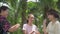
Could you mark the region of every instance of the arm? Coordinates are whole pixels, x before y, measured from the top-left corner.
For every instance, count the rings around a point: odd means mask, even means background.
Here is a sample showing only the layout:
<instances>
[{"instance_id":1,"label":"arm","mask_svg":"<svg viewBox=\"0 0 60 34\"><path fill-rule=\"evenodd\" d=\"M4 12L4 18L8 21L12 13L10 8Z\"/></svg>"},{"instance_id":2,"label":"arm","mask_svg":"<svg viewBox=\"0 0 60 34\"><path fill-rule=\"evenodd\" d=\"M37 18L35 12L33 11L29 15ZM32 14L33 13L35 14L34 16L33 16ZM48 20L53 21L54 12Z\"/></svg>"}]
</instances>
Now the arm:
<instances>
[{"instance_id":1,"label":"arm","mask_svg":"<svg viewBox=\"0 0 60 34\"><path fill-rule=\"evenodd\" d=\"M10 23L5 19L1 21L2 25L4 31L7 32L8 31L9 32L13 32L19 28L20 24L17 24L11 27Z\"/></svg>"},{"instance_id":2,"label":"arm","mask_svg":"<svg viewBox=\"0 0 60 34\"><path fill-rule=\"evenodd\" d=\"M40 32L38 31L36 31L36 34L40 34Z\"/></svg>"},{"instance_id":3,"label":"arm","mask_svg":"<svg viewBox=\"0 0 60 34\"><path fill-rule=\"evenodd\" d=\"M35 30L36 34L40 34L40 31L39 33L38 29L36 25L36 32Z\"/></svg>"},{"instance_id":4,"label":"arm","mask_svg":"<svg viewBox=\"0 0 60 34\"><path fill-rule=\"evenodd\" d=\"M35 32L36 34L40 34L40 32L39 31L31 31L30 34L33 34Z\"/></svg>"},{"instance_id":5,"label":"arm","mask_svg":"<svg viewBox=\"0 0 60 34\"><path fill-rule=\"evenodd\" d=\"M20 24L17 24L13 26L8 29L9 32L13 32L17 30L19 28Z\"/></svg>"},{"instance_id":6,"label":"arm","mask_svg":"<svg viewBox=\"0 0 60 34\"><path fill-rule=\"evenodd\" d=\"M46 18L43 22L43 30L44 34L48 34L46 31L47 27L46 26L47 21L46 23Z\"/></svg>"},{"instance_id":7,"label":"arm","mask_svg":"<svg viewBox=\"0 0 60 34\"><path fill-rule=\"evenodd\" d=\"M23 33L26 34L27 34L26 30L23 30Z\"/></svg>"},{"instance_id":8,"label":"arm","mask_svg":"<svg viewBox=\"0 0 60 34\"><path fill-rule=\"evenodd\" d=\"M34 25L31 32L30 33L30 34L37 33L35 34L40 34L40 31L39 33L38 29L36 25Z\"/></svg>"},{"instance_id":9,"label":"arm","mask_svg":"<svg viewBox=\"0 0 60 34\"><path fill-rule=\"evenodd\" d=\"M23 33L26 34L27 34L26 29L26 24L24 24L23 27Z\"/></svg>"},{"instance_id":10,"label":"arm","mask_svg":"<svg viewBox=\"0 0 60 34\"><path fill-rule=\"evenodd\" d=\"M32 31L28 34L33 34L35 32L33 31Z\"/></svg>"}]
</instances>

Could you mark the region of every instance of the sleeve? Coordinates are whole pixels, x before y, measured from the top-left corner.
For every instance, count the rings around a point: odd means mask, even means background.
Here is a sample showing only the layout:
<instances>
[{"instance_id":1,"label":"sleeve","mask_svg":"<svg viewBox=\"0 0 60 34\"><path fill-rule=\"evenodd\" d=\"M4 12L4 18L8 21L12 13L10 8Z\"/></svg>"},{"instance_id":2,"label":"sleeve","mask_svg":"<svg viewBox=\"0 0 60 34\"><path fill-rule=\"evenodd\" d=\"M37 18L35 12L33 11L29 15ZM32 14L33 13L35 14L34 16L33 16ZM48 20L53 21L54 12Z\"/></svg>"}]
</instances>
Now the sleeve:
<instances>
[{"instance_id":1,"label":"sleeve","mask_svg":"<svg viewBox=\"0 0 60 34\"><path fill-rule=\"evenodd\" d=\"M32 31L33 30L34 31L38 31L38 29L36 25L33 25Z\"/></svg>"},{"instance_id":2,"label":"sleeve","mask_svg":"<svg viewBox=\"0 0 60 34\"><path fill-rule=\"evenodd\" d=\"M37 25L36 27L37 32L38 30Z\"/></svg>"},{"instance_id":3,"label":"sleeve","mask_svg":"<svg viewBox=\"0 0 60 34\"><path fill-rule=\"evenodd\" d=\"M49 33L50 25L51 27L51 23L50 21L46 28L46 33Z\"/></svg>"},{"instance_id":4,"label":"sleeve","mask_svg":"<svg viewBox=\"0 0 60 34\"><path fill-rule=\"evenodd\" d=\"M24 23L23 28L22 30L26 30L26 23L25 25Z\"/></svg>"},{"instance_id":5,"label":"sleeve","mask_svg":"<svg viewBox=\"0 0 60 34\"><path fill-rule=\"evenodd\" d=\"M8 31L9 27L10 29L10 23L6 20L4 20L2 21L3 25L3 29L5 32Z\"/></svg>"},{"instance_id":6,"label":"sleeve","mask_svg":"<svg viewBox=\"0 0 60 34\"><path fill-rule=\"evenodd\" d=\"M60 34L60 24L56 24L58 25L55 25L55 31L54 29L55 34Z\"/></svg>"}]
</instances>

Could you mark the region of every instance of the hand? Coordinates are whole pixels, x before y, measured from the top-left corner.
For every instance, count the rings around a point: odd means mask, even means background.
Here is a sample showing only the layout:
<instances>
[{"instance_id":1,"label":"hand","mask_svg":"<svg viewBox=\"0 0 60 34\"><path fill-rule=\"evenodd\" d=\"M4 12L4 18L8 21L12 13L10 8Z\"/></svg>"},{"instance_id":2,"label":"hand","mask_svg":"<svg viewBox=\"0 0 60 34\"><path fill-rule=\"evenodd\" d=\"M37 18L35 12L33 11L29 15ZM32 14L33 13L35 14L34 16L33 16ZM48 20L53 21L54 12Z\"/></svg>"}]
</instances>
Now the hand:
<instances>
[{"instance_id":1,"label":"hand","mask_svg":"<svg viewBox=\"0 0 60 34\"><path fill-rule=\"evenodd\" d=\"M16 26L20 26L20 24L16 24Z\"/></svg>"},{"instance_id":2,"label":"hand","mask_svg":"<svg viewBox=\"0 0 60 34\"><path fill-rule=\"evenodd\" d=\"M20 24L18 24L14 25L18 28L20 27Z\"/></svg>"},{"instance_id":3,"label":"hand","mask_svg":"<svg viewBox=\"0 0 60 34\"><path fill-rule=\"evenodd\" d=\"M47 21L48 20L44 19L43 24L43 30L44 34L46 34L46 25Z\"/></svg>"},{"instance_id":4,"label":"hand","mask_svg":"<svg viewBox=\"0 0 60 34\"><path fill-rule=\"evenodd\" d=\"M11 32L13 32L16 31L20 26L20 24L17 24L15 25L8 29L10 30L7 31Z\"/></svg>"},{"instance_id":5,"label":"hand","mask_svg":"<svg viewBox=\"0 0 60 34\"><path fill-rule=\"evenodd\" d=\"M40 34L40 32L39 31L35 31L36 34Z\"/></svg>"},{"instance_id":6,"label":"hand","mask_svg":"<svg viewBox=\"0 0 60 34\"><path fill-rule=\"evenodd\" d=\"M43 24L46 24L47 22L46 18L45 20L44 18Z\"/></svg>"},{"instance_id":7,"label":"hand","mask_svg":"<svg viewBox=\"0 0 60 34\"><path fill-rule=\"evenodd\" d=\"M32 34L36 31L32 31L28 34Z\"/></svg>"}]
</instances>

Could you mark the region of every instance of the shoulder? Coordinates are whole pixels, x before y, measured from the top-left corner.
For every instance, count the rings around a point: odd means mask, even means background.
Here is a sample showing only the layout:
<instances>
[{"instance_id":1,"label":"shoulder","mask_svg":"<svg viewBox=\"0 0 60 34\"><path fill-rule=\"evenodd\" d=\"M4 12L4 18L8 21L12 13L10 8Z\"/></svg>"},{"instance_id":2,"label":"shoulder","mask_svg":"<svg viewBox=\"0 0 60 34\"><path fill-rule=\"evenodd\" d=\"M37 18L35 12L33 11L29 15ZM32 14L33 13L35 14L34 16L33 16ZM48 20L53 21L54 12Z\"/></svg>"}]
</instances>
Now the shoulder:
<instances>
[{"instance_id":1,"label":"shoulder","mask_svg":"<svg viewBox=\"0 0 60 34\"><path fill-rule=\"evenodd\" d=\"M28 24L23 24L23 26L26 26Z\"/></svg>"},{"instance_id":2,"label":"shoulder","mask_svg":"<svg viewBox=\"0 0 60 34\"><path fill-rule=\"evenodd\" d=\"M33 27L37 27L37 26L33 24Z\"/></svg>"},{"instance_id":3,"label":"shoulder","mask_svg":"<svg viewBox=\"0 0 60 34\"><path fill-rule=\"evenodd\" d=\"M52 22L49 22L49 24L47 26L48 29L52 24Z\"/></svg>"},{"instance_id":4,"label":"shoulder","mask_svg":"<svg viewBox=\"0 0 60 34\"><path fill-rule=\"evenodd\" d=\"M56 21L55 25L55 29L59 29L57 30L60 31L60 22L58 21Z\"/></svg>"},{"instance_id":5,"label":"shoulder","mask_svg":"<svg viewBox=\"0 0 60 34\"><path fill-rule=\"evenodd\" d=\"M23 24L23 29L21 30L26 30L27 25L26 27L27 24Z\"/></svg>"},{"instance_id":6,"label":"shoulder","mask_svg":"<svg viewBox=\"0 0 60 34\"><path fill-rule=\"evenodd\" d=\"M56 21L55 25L59 26L60 24L60 22L58 21Z\"/></svg>"},{"instance_id":7,"label":"shoulder","mask_svg":"<svg viewBox=\"0 0 60 34\"><path fill-rule=\"evenodd\" d=\"M34 23L33 26L36 26Z\"/></svg>"},{"instance_id":8,"label":"shoulder","mask_svg":"<svg viewBox=\"0 0 60 34\"><path fill-rule=\"evenodd\" d=\"M60 22L58 21L56 21L56 24L59 24Z\"/></svg>"},{"instance_id":9,"label":"shoulder","mask_svg":"<svg viewBox=\"0 0 60 34\"><path fill-rule=\"evenodd\" d=\"M48 26L52 24L52 22L49 22Z\"/></svg>"}]
</instances>

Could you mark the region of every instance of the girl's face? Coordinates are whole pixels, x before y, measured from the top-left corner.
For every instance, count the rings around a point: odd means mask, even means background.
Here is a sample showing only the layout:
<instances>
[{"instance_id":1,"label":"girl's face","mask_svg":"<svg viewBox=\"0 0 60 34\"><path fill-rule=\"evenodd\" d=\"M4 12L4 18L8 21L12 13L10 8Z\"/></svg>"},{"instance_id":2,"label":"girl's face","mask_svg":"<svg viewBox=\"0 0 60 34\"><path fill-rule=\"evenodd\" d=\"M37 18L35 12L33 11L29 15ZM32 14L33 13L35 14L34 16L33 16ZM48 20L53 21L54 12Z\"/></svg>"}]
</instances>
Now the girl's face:
<instances>
[{"instance_id":1,"label":"girl's face","mask_svg":"<svg viewBox=\"0 0 60 34\"><path fill-rule=\"evenodd\" d=\"M30 15L28 19L31 24L34 20L34 15Z\"/></svg>"},{"instance_id":2,"label":"girl's face","mask_svg":"<svg viewBox=\"0 0 60 34\"><path fill-rule=\"evenodd\" d=\"M47 16L50 21L55 18L54 17L53 15L52 15L47 15Z\"/></svg>"},{"instance_id":3,"label":"girl's face","mask_svg":"<svg viewBox=\"0 0 60 34\"><path fill-rule=\"evenodd\" d=\"M8 9L3 11L2 9L2 12L1 12L4 17L7 17L8 15Z\"/></svg>"}]
</instances>

